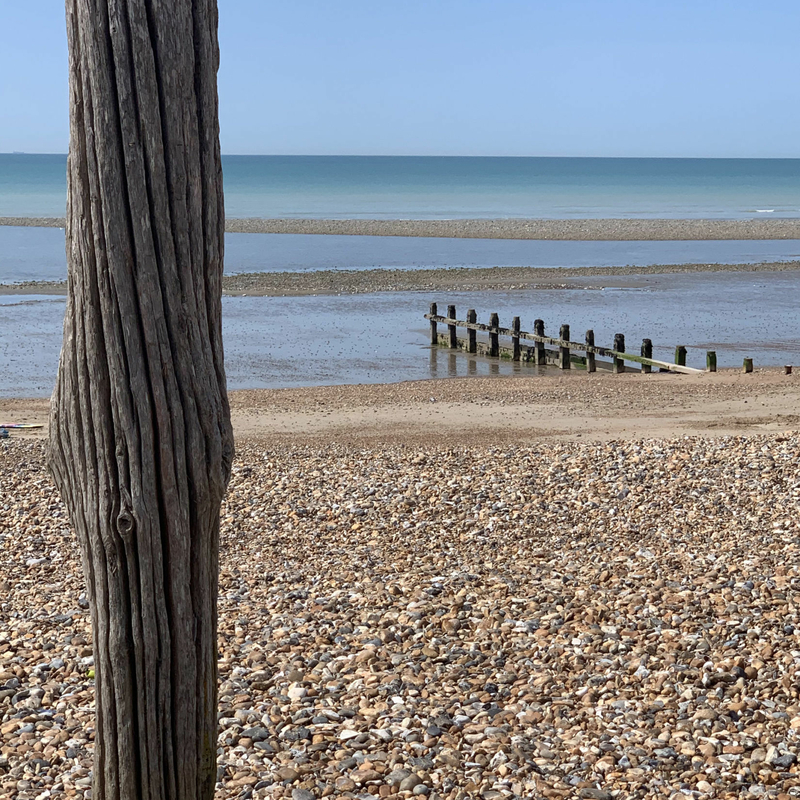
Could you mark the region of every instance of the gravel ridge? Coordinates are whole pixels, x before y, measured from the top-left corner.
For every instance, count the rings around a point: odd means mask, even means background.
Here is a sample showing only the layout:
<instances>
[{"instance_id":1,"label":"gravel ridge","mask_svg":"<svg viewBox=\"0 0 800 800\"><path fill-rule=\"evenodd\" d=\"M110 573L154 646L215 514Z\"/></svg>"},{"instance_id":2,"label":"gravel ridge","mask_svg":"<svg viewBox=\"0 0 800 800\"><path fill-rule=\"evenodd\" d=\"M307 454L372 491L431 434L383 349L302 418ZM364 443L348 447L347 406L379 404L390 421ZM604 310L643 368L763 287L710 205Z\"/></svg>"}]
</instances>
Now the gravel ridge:
<instances>
[{"instance_id":1,"label":"gravel ridge","mask_svg":"<svg viewBox=\"0 0 800 800\"><path fill-rule=\"evenodd\" d=\"M560 268L516 267L476 267L402 270L390 269L348 270L344 269L297 272L257 272L223 276L223 294L243 296L288 296L354 294L400 291L462 291L602 288L608 279L616 277L629 277L631 286L636 285L636 277L666 274L687 274L720 272L745 273L784 272L800 270L800 261L747 264L691 264L640 266ZM25 281L12 284L0 284L0 295L35 294L66 295L67 281Z\"/></svg>"},{"instance_id":2,"label":"gravel ridge","mask_svg":"<svg viewBox=\"0 0 800 800\"><path fill-rule=\"evenodd\" d=\"M225 229L232 232L267 233L289 233L464 238L599 241L793 239L800 238L800 219L749 220L677 219L635 219L449 219L445 220L313 219L228 219Z\"/></svg>"},{"instance_id":3,"label":"gravel ridge","mask_svg":"<svg viewBox=\"0 0 800 800\"><path fill-rule=\"evenodd\" d=\"M428 237L595 241L798 239L800 235L800 219L750 219L746 220L708 219L449 219L442 220L388 219L227 218L225 228L227 232ZM0 217L0 225L46 227L65 227L65 218Z\"/></svg>"}]
</instances>

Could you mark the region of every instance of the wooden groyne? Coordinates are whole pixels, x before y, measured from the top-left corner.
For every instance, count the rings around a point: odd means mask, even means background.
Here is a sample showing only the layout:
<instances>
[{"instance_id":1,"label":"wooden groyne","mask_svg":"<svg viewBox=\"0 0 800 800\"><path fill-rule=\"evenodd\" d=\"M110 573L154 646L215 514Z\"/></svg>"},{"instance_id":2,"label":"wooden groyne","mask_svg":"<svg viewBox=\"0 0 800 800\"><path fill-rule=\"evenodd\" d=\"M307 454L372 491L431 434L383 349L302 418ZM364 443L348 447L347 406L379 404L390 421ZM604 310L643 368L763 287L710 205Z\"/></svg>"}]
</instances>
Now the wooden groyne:
<instances>
[{"instance_id":1,"label":"wooden groyne","mask_svg":"<svg viewBox=\"0 0 800 800\"><path fill-rule=\"evenodd\" d=\"M479 323L475 309L468 310L464 320L458 319L455 306L449 305L446 316L438 315L437 303L432 303L425 317L430 321L431 345L466 351L467 353L528 363L539 366L554 366L565 370L576 368L594 372L601 369L617 373L635 370L625 364L630 361L643 373L659 371L687 374L717 371L716 351L707 351L705 370L687 366L687 348L681 344L676 347L674 363L653 359L653 345L651 339L643 339L639 355L627 352L624 334L616 334L611 348L596 345L593 329L586 331L584 342L571 341L570 325L561 325L558 337L547 337L543 320L536 319L533 332L521 330L520 317L513 317L511 327L500 326L498 313L491 313L489 324ZM478 332L488 333L488 340L478 340ZM458 336L458 328L466 329L466 336ZM511 340L509 344L501 344L501 337ZM447 326L446 333L439 330L439 325Z\"/></svg>"}]
</instances>

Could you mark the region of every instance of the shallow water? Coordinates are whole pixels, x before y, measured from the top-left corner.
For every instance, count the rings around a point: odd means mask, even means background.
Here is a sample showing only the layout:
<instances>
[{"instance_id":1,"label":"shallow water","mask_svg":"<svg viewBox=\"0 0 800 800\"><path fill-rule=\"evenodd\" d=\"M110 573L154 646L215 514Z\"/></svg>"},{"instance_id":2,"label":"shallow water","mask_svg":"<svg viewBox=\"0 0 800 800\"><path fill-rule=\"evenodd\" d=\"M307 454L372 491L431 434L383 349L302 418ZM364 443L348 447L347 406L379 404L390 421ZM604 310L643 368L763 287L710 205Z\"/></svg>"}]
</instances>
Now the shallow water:
<instances>
[{"instance_id":1,"label":"shallow water","mask_svg":"<svg viewBox=\"0 0 800 800\"><path fill-rule=\"evenodd\" d=\"M535 317L545 319L547 333L555 335L563 322L571 325L572 339L582 340L586 328L594 328L597 344L611 346L615 332L625 333L628 351L637 352L644 337L654 340L654 357L671 360L677 343L689 346L689 366L704 367L706 349L716 349L720 367L739 366L746 355L754 358L757 366L800 364L800 332L796 312L796 298L800 296L800 272L748 274L718 273L644 276L636 282L642 288L628 289L441 293L436 296L414 292L362 295L280 298L224 297L223 322L230 389L387 382L471 374L510 374L515 368L510 362L468 358L467 354L432 351L428 345L429 327L423 316L432 300L442 308L455 303L460 316L470 307L477 309L480 321L488 322L489 312L497 311L504 326L519 314L523 329L530 330ZM0 296L0 396L49 396L56 374L65 299L34 296Z\"/></svg>"},{"instance_id":2,"label":"shallow water","mask_svg":"<svg viewBox=\"0 0 800 800\"><path fill-rule=\"evenodd\" d=\"M501 240L439 238L226 233L225 273L230 274L249 272L307 271L339 268L360 270L381 267L394 269L510 266L565 267L645 266L655 264L716 263L752 263L800 259L800 240L612 242ZM66 264L63 229L0 226L0 284L36 280L56 281L66 279Z\"/></svg>"}]
</instances>

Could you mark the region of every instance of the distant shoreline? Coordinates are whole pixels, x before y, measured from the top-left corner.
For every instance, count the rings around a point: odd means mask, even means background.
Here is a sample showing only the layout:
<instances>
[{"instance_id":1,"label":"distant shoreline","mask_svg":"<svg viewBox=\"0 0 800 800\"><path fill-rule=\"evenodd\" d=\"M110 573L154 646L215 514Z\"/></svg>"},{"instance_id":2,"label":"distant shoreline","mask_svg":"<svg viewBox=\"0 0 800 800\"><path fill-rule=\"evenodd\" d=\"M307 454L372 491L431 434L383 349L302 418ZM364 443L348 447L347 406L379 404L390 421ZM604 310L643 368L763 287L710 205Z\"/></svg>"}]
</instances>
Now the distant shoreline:
<instances>
[{"instance_id":1,"label":"distant shoreline","mask_svg":"<svg viewBox=\"0 0 800 800\"><path fill-rule=\"evenodd\" d=\"M541 240L558 241L663 241L800 239L800 219L757 219L749 220L681 219L463 219L436 220L404 219L385 220L375 219L248 219L228 218L225 231L232 233L253 233L454 238ZM56 217L0 217L0 225L27 227L65 227L65 219Z\"/></svg>"},{"instance_id":2,"label":"distant shoreline","mask_svg":"<svg viewBox=\"0 0 800 800\"><path fill-rule=\"evenodd\" d=\"M639 287L646 276L726 272L735 273L755 273L800 271L800 261L750 263L748 264L686 264L639 267L605 267L557 268L515 267L416 269L325 270L298 272L263 272L223 276L223 294L230 296L259 296L270 297L361 294L404 291L508 291L542 289L601 289L609 285L609 279L624 278L611 281L615 287ZM0 295L66 295L67 281L27 281L13 284L0 284Z\"/></svg>"}]
</instances>

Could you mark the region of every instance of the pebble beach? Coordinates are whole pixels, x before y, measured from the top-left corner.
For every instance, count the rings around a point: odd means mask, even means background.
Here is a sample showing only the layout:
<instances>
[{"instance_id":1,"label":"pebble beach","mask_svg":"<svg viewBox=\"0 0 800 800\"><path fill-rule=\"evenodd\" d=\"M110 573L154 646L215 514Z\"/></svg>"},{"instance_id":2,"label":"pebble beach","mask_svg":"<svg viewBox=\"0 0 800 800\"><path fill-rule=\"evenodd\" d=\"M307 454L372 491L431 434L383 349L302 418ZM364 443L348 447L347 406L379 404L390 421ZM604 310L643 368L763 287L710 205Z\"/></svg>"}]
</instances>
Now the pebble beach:
<instances>
[{"instance_id":1,"label":"pebble beach","mask_svg":"<svg viewBox=\"0 0 800 800\"><path fill-rule=\"evenodd\" d=\"M522 218L476 219L326 219L304 218L243 218L227 217L226 232L425 237L599 241L800 239L800 219L650 219L646 218L560 219L526 219ZM35 227L65 227L65 217L0 217L0 225Z\"/></svg>"},{"instance_id":2,"label":"pebble beach","mask_svg":"<svg viewBox=\"0 0 800 800\"><path fill-rule=\"evenodd\" d=\"M800 436L796 431L740 436L679 436L666 438L466 444L453 438L333 441L328 435L276 440L239 437L231 487L222 510L220 612L220 720L217 798L476 798L786 798L800 796L800 475ZM42 440L13 438L0 442L0 591L0 797L24 800L90 796L93 737L93 648L78 554L62 505L46 473Z\"/></svg>"},{"instance_id":3,"label":"pebble beach","mask_svg":"<svg viewBox=\"0 0 800 800\"><path fill-rule=\"evenodd\" d=\"M222 276L223 295L231 296L284 297L314 295L339 295L418 291L437 292L520 291L544 289L601 289L610 285L629 288L640 288L647 277L678 274L696 274L735 273L742 274L777 273L797 273L800 269L800 260L741 264L704 263L648 266L553 268L529 267L464 267L429 269L386 269L348 270L344 269L295 272L286 271L246 273ZM34 280L0 284L0 295L49 295L66 296L67 281Z\"/></svg>"}]
</instances>

